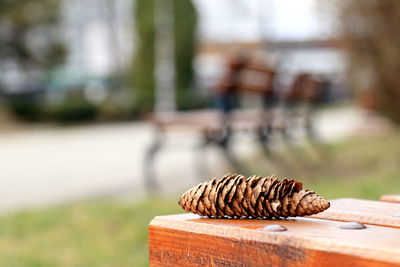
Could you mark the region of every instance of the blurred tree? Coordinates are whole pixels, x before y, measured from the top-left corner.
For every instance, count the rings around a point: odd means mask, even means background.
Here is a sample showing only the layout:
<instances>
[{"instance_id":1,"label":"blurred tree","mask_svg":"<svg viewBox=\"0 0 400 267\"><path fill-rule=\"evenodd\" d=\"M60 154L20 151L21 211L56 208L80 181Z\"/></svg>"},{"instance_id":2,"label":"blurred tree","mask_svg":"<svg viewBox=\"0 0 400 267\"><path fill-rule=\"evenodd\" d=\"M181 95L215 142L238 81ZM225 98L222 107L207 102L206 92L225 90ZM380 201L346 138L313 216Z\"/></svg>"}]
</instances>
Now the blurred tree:
<instances>
[{"instance_id":1,"label":"blurred tree","mask_svg":"<svg viewBox=\"0 0 400 267\"><path fill-rule=\"evenodd\" d=\"M61 1L57 0L0 0L0 58L1 56L0 68L10 63L15 64L20 71L39 70L48 69L63 62L66 50L60 38L59 29L57 23L59 18L58 9Z\"/></svg>"},{"instance_id":2,"label":"blurred tree","mask_svg":"<svg viewBox=\"0 0 400 267\"><path fill-rule=\"evenodd\" d=\"M0 0L0 70L1 74L0 79L2 86L1 90L7 90L14 93L8 99L9 105L14 114L21 118L31 120L35 120L39 118L41 113L41 95L39 91L41 89L41 80L46 71L62 63L66 53L66 50L61 39L58 26L60 0Z\"/></svg>"},{"instance_id":3,"label":"blurred tree","mask_svg":"<svg viewBox=\"0 0 400 267\"><path fill-rule=\"evenodd\" d=\"M154 79L155 57L155 17L154 19L155 10L154 1L142 0L137 0L135 4L135 23L138 39L138 47L135 54L133 69L133 82L135 90L136 104L137 108L141 110L151 110L154 105L155 86ZM194 99L190 96L194 93L192 89L194 73L192 65L196 47L196 36L197 14L196 10L191 0L173 0L174 14L174 33L176 80L177 98L178 108L188 108L194 105Z\"/></svg>"},{"instance_id":4,"label":"blurred tree","mask_svg":"<svg viewBox=\"0 0 400 267\"><path fill-rule=\"evenodd\" d=\"M376 100L376 104L366 103L370 106L375 106L381 111L396 122L400 123L400 76L397 74L400 69L400 36L399 32L400 20L400 1L396 0L365 0L361 1L355 0L336 0L331 7L336 11L343 43L348 57L348 72L349 79L355 88L371 90ZM365 98L370 102L372 97Z\"/></svg>"},{"instance_id":5,"label":"blurred tree","mask_svg":"<svg viewBox=\"0 0 400 267\"><path fill-rule=\"evenodd\" d=\"M154 1L142 0L136 0L135 5L135 12L134 16L136 29L138 38L137 47L134 58L133 69L133 81L135 92L135 106L140 110L150 110L154 104L154 90L155 84L154 77L155 55L155 46L154 42L155 38L155 23L154 16L155 12L154 7Z\"/></svg>"},{"instance_id":6,"label":"blurred tree","mask_svg":"<svg viewBox=\"0 0 400 267\"><path fill-rule=\"evenodd\" d=\"M177 104L178 108L183 109L195 108L202 105L202 99L197 96L195 90L190 90L194 88L194 84L193 77L194 79L193 59L195 55L197 42L196 34L197 14L195 7L191 0L174 0L175 22L174 26L175 34L175 60L176 76L177 98Z\"/></svg>"}]
</instances>

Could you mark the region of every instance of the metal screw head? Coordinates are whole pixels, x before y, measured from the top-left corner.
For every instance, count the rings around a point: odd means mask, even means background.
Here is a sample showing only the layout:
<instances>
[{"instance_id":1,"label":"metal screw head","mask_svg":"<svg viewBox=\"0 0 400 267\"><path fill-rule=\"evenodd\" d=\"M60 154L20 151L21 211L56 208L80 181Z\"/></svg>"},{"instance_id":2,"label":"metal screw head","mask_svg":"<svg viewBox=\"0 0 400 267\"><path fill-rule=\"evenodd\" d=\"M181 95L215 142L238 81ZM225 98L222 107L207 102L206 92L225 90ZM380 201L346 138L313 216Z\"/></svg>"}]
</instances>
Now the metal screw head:
<instances>
[{"instance_id":1,"label":"metal screw head","mask_svg":"<svg viewBox=\"0 0 400 267\"><path fill-rule=\"evenodd\" d=\"M279 224L273 224L266 226L260 229L262 230L272 232L277 232L286 231L287 229L286 227Z\"/></svg>"},{"instance_id":2,"label":"metal screw head","mask_svg":"<svg viewBox=\"0 0 400 267\"><path fill-rule=\"evenodd\" d=\"M349 222L345 223L339 226L339 228L349 230L356 230L365 229L366 227L365 225L358 222Z\"/></svg>"}]
</instances>

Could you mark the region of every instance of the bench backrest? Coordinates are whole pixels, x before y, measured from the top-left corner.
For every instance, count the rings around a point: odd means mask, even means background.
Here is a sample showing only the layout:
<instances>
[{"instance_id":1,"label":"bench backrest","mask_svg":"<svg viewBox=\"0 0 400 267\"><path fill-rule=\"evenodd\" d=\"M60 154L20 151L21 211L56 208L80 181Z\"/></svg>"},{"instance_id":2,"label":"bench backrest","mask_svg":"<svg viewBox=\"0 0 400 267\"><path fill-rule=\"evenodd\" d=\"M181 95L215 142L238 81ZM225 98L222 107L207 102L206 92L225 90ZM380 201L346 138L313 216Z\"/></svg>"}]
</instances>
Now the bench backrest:
<instances>
[{"instance_id":1,"label":"bench backrest","mask_svg":"<svg viewBox=\"0 0 400 267\"><path fill-rule=\"evenodd\" d=\"M230 112L234 107L237 99L246 94L257 94L264 99L264 106L262 107L267 108L269 104L271 104L274 97L274 83L276 75L275 71L265 66L251 64L243 57L233 59L229 62L227 71L217 86L217 92L219 93L218 100L219 100L218 107L226 112Z\"/></svg>"},{"instance_id":2,"label":"bench backrest","mask_svg":"<svg viewBox=\"0 0 400 267\"><path fill-rule=\"evenodd\" d=\"M324 89L327 84L327 82L321 78L308 73L299 73L295 78L290 87L288 91L283 98L286 103L296 103L303 102L314 103L318 101L322 94Z\"/></svg>"}]
</instances>

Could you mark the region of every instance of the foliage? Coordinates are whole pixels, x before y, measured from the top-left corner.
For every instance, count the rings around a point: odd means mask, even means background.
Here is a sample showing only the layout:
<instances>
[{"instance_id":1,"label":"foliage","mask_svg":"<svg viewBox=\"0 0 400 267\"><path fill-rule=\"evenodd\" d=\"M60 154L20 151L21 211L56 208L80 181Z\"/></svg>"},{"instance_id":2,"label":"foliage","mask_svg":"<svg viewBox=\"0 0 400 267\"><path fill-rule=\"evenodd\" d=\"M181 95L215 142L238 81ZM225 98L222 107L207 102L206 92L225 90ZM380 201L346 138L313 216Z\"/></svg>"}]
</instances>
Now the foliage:
<instances>
[{"instance_id":1,"label":"foliage","mask_svg":"<svg viewBox=\"0 0 400 267\"><path fill-rule=\"evenodd\" d=\"M149 110L153 107L154 101L154 89L155 85L154 80L155 54L155 43L154 45L155 35L154 1L140 0L135 1L135 15L134 13L136 30L138 38L137 43L137 48L135 54L133 66L133 81L135 92L136 105L139 110Z\"/></svg>"},{"instance_id":2,"label":"foliage","mask_svg":"<svg viewBox=\"0 0 400 267\"><path fill-rule=\"evenodd\" d=\"M44 89L41 81L43 77L43 72L50 68L60 65L63 61L66 53L66 50L59 34L58 22L59 18L58 10L61 1L55 0L0 0L0 71L2 75L0 77L0 83L5 88L14 93L8 96L8 103L11 110L18 118L31 121L40 119L42 115L41 98Z\"/></svg>"},{"instance_id":3,"label":"foliage","mask_svg":"<svg viewBox=\"0 0 400 267\"><path fill-rule=\"evenodd\" d=\"M93 120L96 118L97 112L97 107L86 100L83 96L79 95L70 94L64 102L59 105L50 108L46 110L46 114L43 114L50 119L59 122L72 122Z\"/></svg>"},{"instance_id":4,"label":"foliage","mask_svg":"<svg viewBox=\"0 0 400 267\"><path fill-rule=\"evenodd\" d=\"M101 121L121 121L130 120L137 117L133 108L131 100L132 98L131 94L131 90L123 88L124 89L114 90L109 92L109 96L101 103L99 104L98 109L99 110L98 114L97 119Z\"/></svg>"},{"instance_id":5,"label":"foliage","mask_svg":"<svg viewBox=\"0 0 400 267\"><path fill-rule=\"evenodd\" d=\"M22 71L42 69L52 67L62 63L65 53L65 48L60 39L59 30L57 24L59 18L58 9L60 1L54 0L2 0L0 3L0 56L2 60L1 64L8 64L11 62L17 65Z\"/></svg>"},{"instance_id":6,"label":"foliage","mask_svg":"<svg viewBox=\"0 0 400 267\"><path fill-rule=\"evenodd\" d=\"M202 100L195 93L193 89L193 80L194 74L193 63L196 47L196 29L197 21L196 10L191 0L174 0L174 6L175 22L174 26L175 34L175 59L176 77L177 99L178 108L185 109L197 107L201 106L203 104L200 100L196 103L189 103L195 99Z\"/></svg>"},{"instance_id":7,"label":"foliage","mask_svg":"<svg viewBox=\"0 0 400 267\"><path fill-rule=\"evenodd\" d=\"M155 58L155 34L154 1L138 0L135 4L135 23L138 39L138 47L135 54L133 69L133 82L135 90L136 104L137 108L141 110L151 110L154 104L155 88L154 78ZM194 75L192 63L196 47L196 34L197 14L194 6L191 0L173 0L174 12L174 22L175 59L176 77L177 101L179 109L187 106L188 95L194 96L194 94L186 93L193 88L193 77Z\"/></svg>"},{"instance_id":8,"label":"foliage","mask_svg":"<svg viewBox=\"0 0 400 267\"><path fill-rule=\"evenodd\" d=\"M356 0L336 0L331 4L337 15L337 20L344 47L347 53L348 61L348 69L349 79L355 88L373 90L377 105L380 110L395 121L400 123L400 77L397 72L400 68L400 36L398 33L398 27L400 24L400 1L396 0L365 0L361 2Z\"/></svg>"},{"instance_id":9,"label":"foliage","mask_svg":"<svg viewBox=\"0 0 400 267\"><path fill-rule=\"evenodd\" d=\"M27 121L38 121L43 114L41 104L42 92L38 91L34 91L32 92L23 92L15 94L10 95L7 100L8 107L17 118Z\"/></svg>"}]
</instances>

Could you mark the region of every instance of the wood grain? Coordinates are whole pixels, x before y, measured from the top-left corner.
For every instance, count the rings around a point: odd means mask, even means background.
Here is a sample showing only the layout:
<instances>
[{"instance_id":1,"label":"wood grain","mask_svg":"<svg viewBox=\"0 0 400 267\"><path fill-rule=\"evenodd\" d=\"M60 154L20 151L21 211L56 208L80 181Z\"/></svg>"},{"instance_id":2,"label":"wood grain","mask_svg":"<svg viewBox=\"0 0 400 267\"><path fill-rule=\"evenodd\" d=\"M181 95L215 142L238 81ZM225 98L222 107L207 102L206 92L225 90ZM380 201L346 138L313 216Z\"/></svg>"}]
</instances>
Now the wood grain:
<instances>
[{"instance_id":1,"label":"wood grain","mask_svg":"<svg viewBox=\"0 0 400 267\"><path fill-rule=\"evenodd\" d=\"M388 202L399 203L400 203L400 195L383 195L382 197L381 195L380 201Z\"/></svg>"},{"instance_id":2,"label":"wood grain","mask_svg":"<svg viewBox=\"0 0 400 267\"><path fill-rule=\"evenodd\" d=\"M307 218L280 220L228 219L209 219L190 214L176 215L157 217L150 223L149 232L150 266L323 266L400 266L400 230L396 228L368 225L366 229L360 230L345 230L338 228L344 222ZM284 225L288 230L284 232L268 232L262 229L268 225L277 223Z\"/></svg>"},{"instance_id":3,"label":"wood grain","mask_svg":"<svg viewBox=\"0 0 400 267\"><path fill-rule=\"evenodd\" d=\"M400 213L400 205L393 203L356 199L339 199L330 201L331 207L323 212L310 217L332 220L345 221L355 221L363 223L386 226L395 227L400 228L400 217L396 216Z\"/></svg>"}]
</instances>

